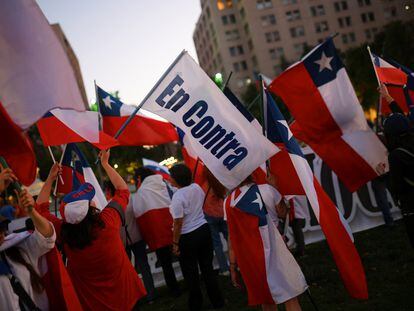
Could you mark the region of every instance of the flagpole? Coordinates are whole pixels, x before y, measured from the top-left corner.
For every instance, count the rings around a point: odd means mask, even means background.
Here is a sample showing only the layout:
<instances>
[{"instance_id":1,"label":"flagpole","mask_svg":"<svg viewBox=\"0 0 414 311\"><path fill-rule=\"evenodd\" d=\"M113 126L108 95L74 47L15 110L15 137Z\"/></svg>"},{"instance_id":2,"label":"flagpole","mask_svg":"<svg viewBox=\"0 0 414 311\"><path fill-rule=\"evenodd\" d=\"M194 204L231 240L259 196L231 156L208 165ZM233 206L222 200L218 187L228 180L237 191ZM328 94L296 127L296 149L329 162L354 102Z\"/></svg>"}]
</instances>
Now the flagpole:
<instances>
[{"instance_id":1,"label":"flagpole","mask_svg":"<svg viewBox=\"0 0 414 311\"><path fill-rule=\"evenodd\" d=\"M266 132L267 134L267 117L266 119L267 113L267 104L265 107L264 102L264 89L263 80L261 75L259 75L260 91L259 97L260 101L260 108L262 120L262 132L265 137L267 137ZM270 162L268 158L266 161L266 175L269 176L270 172Z\"/></svg>"},{"instance_id":2,"label":"flagpole","mask_svg":"<svg viewBox=\"0 0 414 311\"><path fill-rule=\"evenodd\" d=\"M94 80L94 84L95 90L96 99L98 115L98 127L100 132L102 129L102 118L100 109L100 105L98 93L98 88L96 82L96 80Z\"/></svg>"},{"instance_id":3,"label":"flagpole","mask_svg":"<svg viewBox=\"0 0 414 311\"><path fill-rule=\"evenodd\" d=\"M381 115L381 95L376 106L377 115L376 124L376 131L378 134L379 129L379 125L380 123L379 119ZM374 72L378 83L378 87L381 87L381 85L379 77L377 72L375 66L372 55L369 45L367 45L367 49L370 57L371 62L373 66Z\"/></svg>"},{"instance_id":4,"label":"flagpole","mask_svg":"<svg viewBox=\"0 0 414 311\"><path fill-rule=\"evenodd\" d=\"M56 161L50 146L48 146L48 149L51 156L52 160L55 165ZM63 178L59 175L59 178L62 184L64 184Z\"/></svg>"},{"instance_id":5,"label":"flagpole","mask_svg":"<svg viewBox=\"0 0 414 311\"><path fill-rule=\"evenodd\" d=\"M187 54L187 50L183 50L177 57L173 62L167 69L161 77L145 97L135 109L131 115L129 117L122 125L113 138L117 139L125 129L126 127L132 120L148 99L162 82L172 69L185 54Z\"/></svg>"},{"instance_id":6,"label":"flagpole","mask_svg":"<svg viewBox=\"0 0 414 311\"><path fill-rule=\"evenodd\" d=\"M59 162L60 166L62 164L64 155L66 150L67 144L65 144L62 150L62 154ZM54 190L53 194L54 194L56 200L56 198L58 182L56 181ZM62 185L64 184L63 179L61 175L59 175L60 179L62 183Z\"/></svg>"},{"instance_id":7,"label":"flagpole","mask_svg":"<svg viewBox=\"0 0 414 311\"><path fill-rule=\"evenodd\" d=\"M227 87L230 80L232 76L233 72L234 71L230 71L230 73L225 83L222 88L222 90L223 92L226 87Z\"/></svg>"},{"instance_id":8,"label":"flagpole","mask_svg":"<svg viewBox=\"0 0 414 311\"><path fill-rule=\"evenodd\" d=\"M248 107L246 107L249 112L251 108L260 98L260 94L258 95L257 95L253 101L246 106Z\"/></svg>"}]
</instances>

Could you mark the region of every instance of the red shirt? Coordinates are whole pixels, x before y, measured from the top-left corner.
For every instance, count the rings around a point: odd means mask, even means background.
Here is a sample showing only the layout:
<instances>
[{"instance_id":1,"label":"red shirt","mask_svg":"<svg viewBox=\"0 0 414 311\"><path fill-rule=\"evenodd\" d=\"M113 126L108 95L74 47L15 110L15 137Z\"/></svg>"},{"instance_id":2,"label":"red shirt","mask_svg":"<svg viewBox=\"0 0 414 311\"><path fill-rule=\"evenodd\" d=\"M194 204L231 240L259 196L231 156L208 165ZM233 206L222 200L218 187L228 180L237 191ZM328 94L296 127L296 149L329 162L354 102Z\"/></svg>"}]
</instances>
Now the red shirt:
<instances>
[{"instance_id":1,"label":"red shirt","mask_svg":"<svg viewBox=\"0 0 414 311\"><path fill-rule=\"evenodd\" d=\"M139 298L143 297L146 293L144 286L128 258L125 251L120 235L121 220L116 210L112 208L106 208L99 214L105 224L105 228L99 229L97 237L90 246L83 249L72 249L66 245L63 246L68 259L68 263L67 268L72 281L84 310L131 310ZM129 190L117 190L112 200L118 202L125 210L128 203L129 195ZM62 220L56 218L49 213L51 219L55 225L57 231L60 235L60 227Z\"/></svg>"},{"instance_id":2,"label":"red shirt","mask_svg":"<svg viewBox=\"0 0 414 311\"><path fill-rule=\"evenodd\" d=\"M202 188L206 194L207 196L204 201L203 210L205 214L212 217L223 218L224 216L223 199L220 198L215 195L213 189L209 188L209 186L208 182L204 182L206 183L203 183Z\"/></svg>"}]
</instances>

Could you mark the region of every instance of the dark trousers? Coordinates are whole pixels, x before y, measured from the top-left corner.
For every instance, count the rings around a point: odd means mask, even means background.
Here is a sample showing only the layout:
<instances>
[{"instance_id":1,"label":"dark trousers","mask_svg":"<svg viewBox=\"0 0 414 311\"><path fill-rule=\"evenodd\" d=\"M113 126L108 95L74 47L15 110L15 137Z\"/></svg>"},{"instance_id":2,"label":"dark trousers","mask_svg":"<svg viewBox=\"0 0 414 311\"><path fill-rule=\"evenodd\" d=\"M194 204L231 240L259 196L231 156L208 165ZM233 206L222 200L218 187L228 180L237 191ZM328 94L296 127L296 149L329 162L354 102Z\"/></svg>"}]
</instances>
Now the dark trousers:
<instances>
[{"instance_id":1,"label":"dark trousers","mask_svg":"<svg viewBox=\"0 0 414 311\"><path fill-rule=\"evenodd\" d=\"M179 243L180 253L180 262L183 275L189 289L189 298L188 302L189 306L189 310L201 310L203 298L200 285L199 268L207 291L208 296L214 308L220 308L224 306L224 301L220 290L218 287L216 276L213 270L212 259L213 261L213 248L210 230L208 224L204 224L204 225L189 233L181 235Z\"/></svg>"},{"instance_id":2,"label":"dark trousers","mask_svg":"<svg viewBox=\"0 0 414 311\"><path fill-rule=\"evenodd\" d=\"M305 247L304 235L302 229L305 225L305 219L302 219L296 218L292 220L291 224L294 237L296 244L296 251L297 255L301 256L304 255Z\"/></svg>"},{"instance_id":3,"label":"dark trousers","mask_svg":"<svg viewBox=\"0 0 414 311\"><path fill-rule=\"evenodd\" d=\"M179 286L175 275L174 269L172 265L172 255L171 251L170 246L166 246L158 249L155 252L160 263L162 268L167 287L168 287L172 294L176 296L180 294Z\"/></svg>"},{"instance_id":4,"label":"dark trousers","mask_svg":"<svg viewBox=\"0 0 414 311\"><path fill-rule=\"evenodd\" d=\"M371 181L371 185L373 190L378 207L381 209L386 226L387 225L392 225L393 223L393 218L391 214L390 209L391 207L389 202L388 201L387 194L386 181L385 176L380 176Z\"/></svg>"},{"instance_id":5,"label":"dark trousers","mask_svg":"<svg viewBox=\"0 0 414 311\"><path fill-rule=\"evenodd\" d=\"M153 300L155 297L155 290L154 283L146 252L146 242L142 240L138 242L131 245L131 249L134 254L135 260L135 268L138 273L141 273L143 280L143 282L147 292L147 300Z\"/></svg>"}]
</instances>

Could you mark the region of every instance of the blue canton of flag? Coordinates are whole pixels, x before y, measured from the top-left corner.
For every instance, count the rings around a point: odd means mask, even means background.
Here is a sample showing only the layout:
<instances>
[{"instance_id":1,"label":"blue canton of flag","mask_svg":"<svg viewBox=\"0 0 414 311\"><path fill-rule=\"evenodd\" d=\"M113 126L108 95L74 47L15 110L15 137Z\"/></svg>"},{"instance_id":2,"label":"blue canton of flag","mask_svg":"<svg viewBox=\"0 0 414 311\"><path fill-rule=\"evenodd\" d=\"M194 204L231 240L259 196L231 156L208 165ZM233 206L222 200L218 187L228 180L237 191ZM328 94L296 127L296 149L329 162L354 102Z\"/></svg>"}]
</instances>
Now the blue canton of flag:
<instances>
[{"instance_id":1,"label":"blue canton of flag","mask_svg":"<svg viewBox=\"0 0 414 311\"><path fill-rule=\"evenodd\" d=\"M265 116L266 131L267 137L270 141L276 144L283 144L288 152L299 156L304 157L300 147L293 135L287 123L282 114L278 108L271 95L268 91L264 89L263 101Z\"/></svg>"},{"instance_id":2,"label":"blue canton of flag","mask_svg":"<svg viewBox=\"0 0 414 311\"><path fill-rule=\"evenodd\" d=\"M123 104L121 101L97 86L97 90L99 105L100 113L104 116L121 116L121 112L120 111Z\"/></svg>"},{"instance_id":3,"label":"blue canton of flag","mask_svg":"<svg viewBox=\"0 0 414 311\"><path fill-rule=\"evenodd\" d=\"M247 213L258 217L259 221L259 226L263 226L267 225L267 218L266 220L267 211L264 203L260 194L258 186L254 184L243 194L239 194L243 197L236 198L236 202L235 207Z\"/></svg>"},{"instance_id":4,"label":"blue canton of flag","mask_svg":"<svg viewBox=\"0 0 414 311\"><path fill-rule=\"evenodd\" d=\"M319 87L332 81L336 79L338 71L344 67L343 63L337 54L331 37L311 51L303 59L303 63L310 75L316 86Z\"/></svg>"}]
</instances>

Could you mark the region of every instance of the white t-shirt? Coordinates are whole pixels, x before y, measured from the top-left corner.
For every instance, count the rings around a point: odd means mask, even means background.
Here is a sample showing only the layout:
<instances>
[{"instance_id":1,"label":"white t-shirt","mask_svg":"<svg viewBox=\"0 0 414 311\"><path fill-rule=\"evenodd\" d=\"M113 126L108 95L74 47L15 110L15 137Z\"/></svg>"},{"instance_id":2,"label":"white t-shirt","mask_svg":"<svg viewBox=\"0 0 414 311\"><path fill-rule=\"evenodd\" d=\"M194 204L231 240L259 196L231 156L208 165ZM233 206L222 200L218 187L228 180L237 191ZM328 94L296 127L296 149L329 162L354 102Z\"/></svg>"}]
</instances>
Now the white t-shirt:
<instances>
[{"instance_id":1,"label":"white t-shirt","mask_svg":"<svg viewBox=\"0 0 414 311\"><path fill-rule=\"evenodd\" d=\"M192 185L178 189L173 195L170 207L170 212L173 218L174 219L183 218L183 222L181 234L189 233L195 230L204 224L207 223L204 216L203 209L202 210L205 194L201 187L195 183L190 184Z\"/></svg>"},{"instance_id":2,"label":"white t-shirt","mask_svg":"<svg viewBox=\"0 0 414 311\"><path fill-rule=\"evenodd\" d=\"M26 262L30 263L38 274L42 275L39 268L40 264L39 259L54 247L56 238L56 233L54 232L52 236L48 238L44 237L36 229L30 236L16 246L21 249L21 252ZM14 275L20 282L23 287L38 307L42 310L49 310L48 298L44 289L41 293L38 293L31 287L29 271L23 266L14 262L6 256ZM18 297L14 292L7 276L3 275L0 278L0 310L20 310Z\"/></svg>"}]
</instances>

